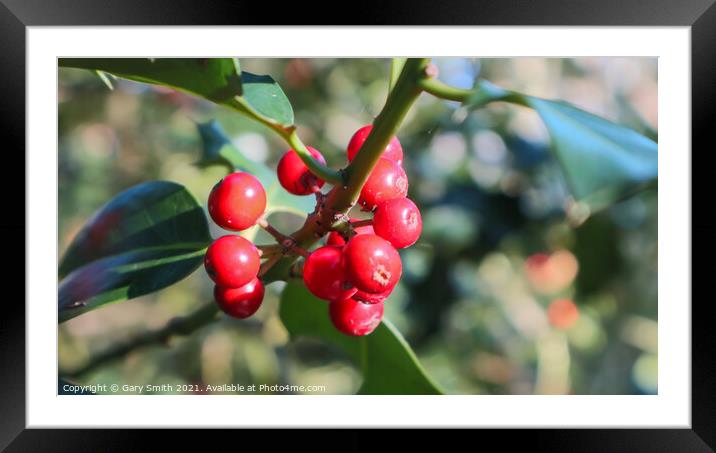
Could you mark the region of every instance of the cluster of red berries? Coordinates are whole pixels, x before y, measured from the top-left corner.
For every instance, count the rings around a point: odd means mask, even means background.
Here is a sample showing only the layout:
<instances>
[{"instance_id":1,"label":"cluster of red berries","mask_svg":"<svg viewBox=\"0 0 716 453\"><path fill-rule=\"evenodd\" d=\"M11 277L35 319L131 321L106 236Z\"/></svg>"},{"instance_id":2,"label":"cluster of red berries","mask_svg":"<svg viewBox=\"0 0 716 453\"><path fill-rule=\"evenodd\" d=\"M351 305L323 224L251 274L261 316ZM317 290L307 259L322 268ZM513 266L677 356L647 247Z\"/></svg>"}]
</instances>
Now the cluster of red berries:
<instances>
[{"instance_id":1,"label":"cluster of red berries","mask_svg":"<svg viewBox=\"0 0 716 453\"><path fill-rule=\"evenodd\" d=\"M393 136L362 188L358 202L363 210L374 213L372 223L350 228L341 232L331 231L327 238L326 245L315 250L307 257L303 269L303 279L309 291L319 298L329 301L329 312L331 320L338 330L348 335L365 335L371 333L380 324L384 309L383 303L391 293L401 277L403 265L396 249L407 247L415 243L419 237L422 229L422 220L417 206L407 197L408 179L402 167L403 150L397 138ZM307 170L290 172L279 164L279 179L284 188L293 193L292 188L299 187L303 190L308 190L310 184L319 188L324 182L307 175ZM347 150L348 160L352 162L370 133L372 126L365 126L357 131L350 140ZM290 150L282 160L292 159ZM287 175L300 174L300 181Z\"/></svg>"},{"instance_id":2,"label":"cluster of red berries","mask_svg":"<svg viewBox=\"0 0 716 453\"><path fill-rule=\"evenodd\" d=\"M245 318L254 314L261 305L264 295L264 285L258 277L260 265L260 254L258 248L250 241L240 236L228 234L219 238L210 245L206 253L204 262L207 273L215 283L214 296L219 307L230 316L238 318ZM209 214L216 224L225 229L233 231L241 231L252 227L264 213L266 206L266 194L263 186L257 178L247 172L236 172L227 176L214 186L209 196L208 205Z\"/></svg>"},{"instance_id":3,"label":"cluster of red berries","mask_svg":"<svg viewBox=\"0 0 716 453\"><path fill-rule=\"evenodd\" d=\"M362 221L354 227L354 218L340 231L330 231L325 245L313 251L306 257L303 269L303 279L309 291L319 298L329 301L329 313L331 321L338 330L348 335L368 335L381 323L384 309L383 303L391 293L401 277L402 265L397 249L407 247L415 243L421 234L422 222L418 207L407 197L408 179L402 167L403 150L397 138L393 137L364 184L358 202L362 210L373 213L373 221ZM264 291L262 283L257 276L260 265L260 253L252 243L239 236L229 235L218 239L208 249L205 260L207 272L216 283L215 298L222 310L232 316L243 318L252 315L260 306ZM253 226L263 214L266 206L265 192L260 182L249 174L240 172L231 174L214 187L209 198L209 211L213 220L224 229L240 231ZM325 182L312 173L294 150L288 150L279 162L277 170L278 179L283 188L294 195L309 195L320 191ZM357 155L372 129L370 125L357 130L346 149L349 162ZM308 147L310 154L319 162L325 164L325 160L318 150Z\"/></svg>"}]
</instances>

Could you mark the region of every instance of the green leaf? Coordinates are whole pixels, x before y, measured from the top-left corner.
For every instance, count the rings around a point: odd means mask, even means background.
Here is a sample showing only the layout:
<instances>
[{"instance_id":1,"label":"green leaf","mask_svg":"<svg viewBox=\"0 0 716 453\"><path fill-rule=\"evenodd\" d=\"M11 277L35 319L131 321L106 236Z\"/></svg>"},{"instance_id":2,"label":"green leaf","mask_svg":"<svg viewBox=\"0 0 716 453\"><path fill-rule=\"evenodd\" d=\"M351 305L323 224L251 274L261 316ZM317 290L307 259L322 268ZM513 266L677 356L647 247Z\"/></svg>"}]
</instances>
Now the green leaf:
<instances>
[{"instance_id":1,"label":"green leaf","mask_svg":"<svg viewBox=\"0 0 716 453\"><path fill-rule=\"evenodd\" d=\"M242 96L247 106L270 121L283 126L291 126L294 122L294 115L292 107L284 92L275 80L267 75L258 75L241 71L239 61L234 58L160 58L156 59L138 58L63 58L58 61L61 67L77 68L103 72L134 81L165 86L180 90L238 110L243 112L243 106L236 100L236 96Z\"/></svg>"},{"instance_id":2,"label":"green leaf","mask_svg":"<svg viewBox=\"0 0 716 453\"><path fill-rule=\"evenodd\" d=\"M529 103L541 116L551 134L553 147L571 188L577 200L584 202L596 209L607 206L649 183L658 176L658 158L657 143L628 128L621 126L562 102L548 101L536 98L529 98Z\"/></svg>"},{"instance_id":3,"label":"green leaf","mask_svg":"<svg viewBox=\"0 0 716 453\"><path fill-rule=\"evenodd\" d=\"M284 126L291 126L294 122L294 115L292 107L288 99L282 89L274 79L267 75L257 75L243 71L241 77L244 90L243 97L254 110L276 122Z\"/></svg>"},{"instance_id":4,"label":"green leaf","mask_svg":"<svg viewBox=\"0 0 716 453\"><path fill-rule=\"evenodd\" d=\"M247 158L244 154L233 145L217 121L213 120L206 123L199 123L198 127L202 144L202 156L198 165L223 164L234 170L246 171L254 175L262 182L267 193L267 214L278 212L288 212L300 215L305 215L313 210L316 200L310 196L295 196L283 189L279 182L275 172L265 165Z\"/></svg>"},{"instance_id":5,"label":"green leaf","mask_svg":"<svg viewBox=\"0 0 716 453\"><path fill-rule=\"evenodd\" d=\"M102 71L127 79L140 82L166 86L197 95L218 103L228 102L238 95L242 94L241 74L238 60L233 58L159 58L155 59L139 58L63 58L59 60L60 67L70 67Z\"/></svg>"},{"instance_id":6,"label":"green leaf","mask_svg":"<svg viewBox=\"0 0 716 453\"><path fill-rule=\"evenodd\" d=\"M306 288L302 282L294 280L288 283L281 296L280 309L280 317L292 337L306 336L320 339L344 350L347 354L362 371L363 381L358 394L443 394L438 386L428 377L411 348L399 332L388 320L384 319L380 326L370 335L363 337L352 337L344 335L336 330L330 322L327 302L314 297Z\"/></svg>"},{"instance_id":7,"label":"green leaf","mask_svg":"<svg viewBox=\"0 0 716 453\"><path fill-rule=\"evenodd\" d=\"M190 274L202 263L204 252L211 240L205 214L195 198L182 185L165 181L154 181L135 186L119 194L94 214L69 246L60 263L58 272L61 279L58 292L59 319L64 321L108 303L129 299L153 292L175 283Z\"/></svg>"},{"instance_id":8,"label":"green leaf","mask_svg":"<svg viewBox=\"0 0 716 453\"><path fill-rule=\"evenodd\" d=\"M467 107L475 108L490 102L499 100L514 103L532 108L540 115L550 134L554 153L566 177L567 182L576 200L590 206L592 210L598 210L622 199L640 189L654 183L658 175L658 147L656 142L630 129L579 109L565 102L546 100L503 89L482 80L476 92L466 103Z\"/></svg>"}]
</instances>

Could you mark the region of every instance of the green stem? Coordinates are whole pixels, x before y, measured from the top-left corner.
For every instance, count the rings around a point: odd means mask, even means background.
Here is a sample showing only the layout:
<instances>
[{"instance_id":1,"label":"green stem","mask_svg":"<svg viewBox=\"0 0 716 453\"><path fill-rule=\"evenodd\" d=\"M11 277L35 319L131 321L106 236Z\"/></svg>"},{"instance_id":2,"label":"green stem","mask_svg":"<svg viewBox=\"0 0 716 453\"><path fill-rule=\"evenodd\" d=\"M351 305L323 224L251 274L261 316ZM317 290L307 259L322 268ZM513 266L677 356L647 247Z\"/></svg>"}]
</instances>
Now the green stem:
<instances>
[{"instance_id":1,"label":"green stem","mask_svg":"<svg viewBox=\"0 0 716 453\"><path fill-rule=\"evenodd\" d=\"M343 179L342 172L334 170L320 163L312 156L303 142L302 142L295 129L293 129L288 135L284 137L290 146L299 156L306 165L313 175L327 182L334 184L343 184Z\"/></svg>"},{"instance_id":2,"label":"green stem","mask_svg":"<svg viewBox=\"0 0 716 453\"><path fill-rule=\"evenodd\" d=\"M439 98L464 103L468 108L475 109L481 107L492 102L503 101L527 107L529 106L525 95L511 91L503 89L483 80L478 82L473 89L464 89L451 86L433 77L421 79L420 84L421 89L430 94Z\"/></svg>"},{"instance_id":3,"label":"green stem","mask_svg":"<svg viewBox=\"0 0 716 453\"><path fill-rule=\"evenodd\" d=\"M310 153L305 145L297 134L295 125L287 126L281 124L257 111L242 97L236 97L232 105L239 111L243 113L268 127L281 136L298 155L314 175L323 180L335 184L339 184L343 183L342 172L330 168L317 161Z\"/></svg>"},{"instance_id":4,"label":"green stem","mask_svg":"<svg viewBox=\"0 0 716 453\"><path fill-rule=\"evenodd\" d=\"M435 78L425 78L420 81L421 88L426 92L440 98L453 101L464 102L471 96L475 94L476 90L463 89L451 86Z\"/></svg>"},{"instance_id":5,"label":"green stem","mask_svg":"<svg viewBox=\"0 0 716 453\"><path fill-rule=\"evenodd\" d=\"M421 93L420 81L426 77L426 69L429 59L422 58L418 59L407 59L399 76L382 110L374 121L372 130L358 153L344 173L344 185L336 185L326 196L323 208L310 215L302 228L290 235L296 240L298 246L307 249L318 241L334 224L345 220L344 215L356 202L364 184L384 150L398 130L410 108ZM267 282L287 279L292 265L296 262L296 257L285 257L264 276Z\"/></svg>"},{"instance_id":6,"label":"green stem","mask_svg":"<svg viewBox=\"0 0 716 453\"><path fill-rule=\"evenodd\" d=\"M406 60L406 58L392 58L391 61L390 72L389 87L389 91L392 91L402 70Z\"/></svg>"},{"instance_id":7,"label":"green stem","mask_svg":"<svg viewBox=\"0 0 716 453\"><path fill-rule=\"evenodd\" d=\"M260 252L261 259L267 258L274 255L281 254L282 252L282 246L279 244L268 244L264 245L256 245Z\"/></svg>"},{"instance_id":8,"label":"green stem","mask_svg":"<svg viewBox=\"0 0 716 453\"><path fill-rule=\"evenodd\" d=\"M374 121L372 130L360 150L346 170L346 187L337 194L333 208L341 210L348 208L354 204L365 182L368 178L373 168L392 138L396 133L410 108L421 92L420 81L426 77L425 72L429 59L423 58L419 59L407 59L395 86L389 95L384 107Z\"/></svg>"}]
</instances>

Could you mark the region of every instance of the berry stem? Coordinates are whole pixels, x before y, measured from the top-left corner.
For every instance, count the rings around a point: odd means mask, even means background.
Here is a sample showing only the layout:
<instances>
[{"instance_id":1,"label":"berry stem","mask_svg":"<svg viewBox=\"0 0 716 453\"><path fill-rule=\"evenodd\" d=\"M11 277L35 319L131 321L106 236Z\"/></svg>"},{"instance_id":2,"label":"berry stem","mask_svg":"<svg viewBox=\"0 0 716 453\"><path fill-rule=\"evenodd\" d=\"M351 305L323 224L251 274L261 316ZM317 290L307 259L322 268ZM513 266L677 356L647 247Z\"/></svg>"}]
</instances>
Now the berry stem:
<instances>
[{"instance_id":1,"label":"berry stem","mask_svg":"<svg viewBox=\"0 0 716 453\"><path fill-rule=\"evenodd\" d=\"M281 136L298 155L311 172L320 179L335 184L343 183L341 171L334 170L318 162L310 153L296 132L296 125L291 125L287 126L279 123L255 110L243 97L237 96L233 105L237 110L243 113L268 127Z\"/></svg>"},{"instance_id":2,"label":"berry stem","mask_svg":"<svg viewBox=\"0 0 716 453\"><path fill-rule=\"evenodd\" d=\"M257 249L259 250L259 254L261 258L268 258L274 255L282 253L282 246L277 244L270 244L268 245L256 245Z\"/></svg>"},{"instance_id":3,"label":"berry stem","mask_svg":"<svg viewBox=\"0 0 716 453\"><path fill-rule=\"evenodd\" d=\"M352 222L350 224L352 228L356 228L365 226L369 226L373 225L373 220L371 219L365 219L367 220L363 220Z\"/></svg>"},{"instance_id":4,"label":"berry stem","mask_svg":"<svg viewBox=\"0 0 716 453\"><path fill-rule=\"evenodd\" d=\"M258 277L261 278L282 258L283 254L276 254L269 257L267 261L262 264L258 273Z\"/></svg>"},{"instance_id":5,"label":"berry stem","mask_svg":"<svg viewBox=\"0 0 716 453\"><path fill-rule=\"evenodd\" d=\"M295 239L280 232L276 229L264 218L257 219L257 224L272 236L274 237L279 244L271 247L278 247L280 252L279 258L283 255L291 254L306 257L310 254L304 248L300 247ZM273 255L268 262L272 261ZM272 263L270 267L276 263Z\"/></svg>"},{"instance_id":6,"label":"berry stem","mask_svg":"<svg viewBox=\"0 0 716 453\"><path fill-rule=\"evenodd\" d=\"M311 154L298 135L295 128L292 128L288 134L281 134L291 147L298 155L311 172L315 176L325 181L335 184L342 184L343 180L341 172L332 169L318 162Z\"/></svg>"},{"instance_id":7,"label":"berry stem","mask_svg":"<svg viewBox=\"0 0 716 453\"><path fill-rule=\"evenodd\" d=\"M285 235L276 229L264 218L259 218L256 223L259 226L272 236L280 245L287 241L294 241L291 237Z\"/></svg>"}]
</instances>

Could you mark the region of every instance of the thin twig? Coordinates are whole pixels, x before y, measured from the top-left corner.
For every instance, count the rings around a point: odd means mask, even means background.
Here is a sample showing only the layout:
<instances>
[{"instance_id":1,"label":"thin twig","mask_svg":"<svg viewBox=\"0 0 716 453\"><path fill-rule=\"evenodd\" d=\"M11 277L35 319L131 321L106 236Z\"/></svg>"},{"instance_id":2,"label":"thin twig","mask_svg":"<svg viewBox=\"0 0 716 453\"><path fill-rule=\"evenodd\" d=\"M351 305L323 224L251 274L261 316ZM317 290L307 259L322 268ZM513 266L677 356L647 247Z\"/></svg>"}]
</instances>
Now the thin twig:
<instances>
[{"instance_id":1,"label":"thin twig","mask_svg":"<svg viewBox=\"0 0 716 453\"><path fill-rule=\"evenodd\" d=\"M291 239L289 236L285 235L276 229L264 218L257 219L257 225L259 226L276 239L277 242L282 243L286 241Z\"/></svg>"},{"instance_id":2,"label":"thin twig","mask_svg":"<svg viewBox=\"0 0 716 453\"><path fill-rule=\"evenodd\" d=\"M146 332L124 343L117 344L96 355L85 365L75 370L62 374L68 376L79 376L91 371L107 363L121 358L134 350L145 346L165 344L171 336L186 336L211 323L217 318L218 308L215 303L209 302L188 315L174 318L160 329Z\"/></svg>"},{"instance_id":3,"label":"thin twig","mask_svg":"<svg viewBox=\"0 0 716 453\"><path fill-rule=\"evenodd\" d=\"M258 275L259 278L264 276L266 272L267 272L281 259L283 255L281 254L276 254L271 256L270 256L267 261L265 261L261 266Z\"/></svg>"}]
</instances>

